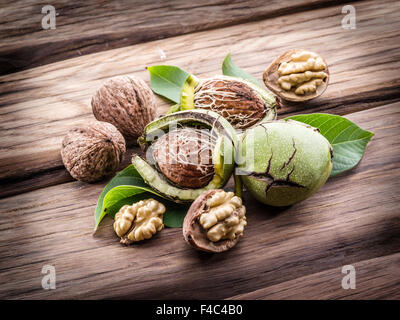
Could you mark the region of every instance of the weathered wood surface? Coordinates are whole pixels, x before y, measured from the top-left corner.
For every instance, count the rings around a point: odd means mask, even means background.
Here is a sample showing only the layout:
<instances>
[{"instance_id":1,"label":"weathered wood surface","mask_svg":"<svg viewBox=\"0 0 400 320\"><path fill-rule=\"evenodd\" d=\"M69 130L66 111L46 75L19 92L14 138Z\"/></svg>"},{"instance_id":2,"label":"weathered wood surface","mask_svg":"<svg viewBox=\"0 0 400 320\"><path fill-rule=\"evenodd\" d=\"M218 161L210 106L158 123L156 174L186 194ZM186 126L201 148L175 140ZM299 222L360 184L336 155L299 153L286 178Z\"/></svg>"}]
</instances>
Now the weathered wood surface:
<instances>
[{"instance_id":1,"label":"weathered wood surface","mask_svg":"<svg viewBox=\"0 0 400 320\"><path fill-rule=\"evenodd\" d=\"M290 299L311 299L315 300L320 299L394 299L400 299L400 282L399 275L400 253L371 259L355 263L353 265L356 271L356 290L343 290L341 283L343 275L341 267L331 269L278 284L252 292L232 297L232 299L243 299L260 300L271 299L275 300Z\"/></svg>"},{"instance_id":2,"label":"weathered wood surface","mask_svg":"<svg viewBox=\"0 0 400 320\"><path fill-rule=\"evenodd\" d=\"M322 112L345 114L389 103L398 100L400 85L400 49L398 45L400 38L400 2L357 2L357 30L345 30L341 28L341 6L332 7L299 13L251 23L171 38L80 57L9 75L0 77L0 115L2 120L0 126L0 183L7 183L8 187L0 190L0 197L73 180L64 171L59 153L61 141L67 130L76 124L93 117L90 105L90 98L105 79L119 74L133 74L148 80L148 76L145 66L160 64L177 65L200 76L220 74L222 61L227 52L231 52L236 63L259 78L269 63L284 50L295 47L312 49L321 53L330 64L331 82L326 92L319 98L305 104L285 107L280 111L280 116L305 112ZM160 99L160 114L166 111L168 104ZM164 60L160 58L159 49L163 49L168 57Z\"/></svg>"},{"instance_id":3,"label":"weathered wood surface","mask_svg":"<svg viewBox=\"0 0 400 320\"><path fill-rule=\"evenodd\" d=\"M259 21L180 36L92 54L0 77L0 184L0 286L0 298L14 299L97 298L239 298L246 299L337 298L388 299L399 298L400 286L400 151L398 140L400 129L399 75L400 3L388 1L354 2L357 12L357 30L341 29L341 5L290 14L284 11L269 19L269 7L260 15L249 10ZM228 50L236 63L259 78L268 64L283 51L295 47L302 47L320 52L330 64L331 82L327 90L320 98L303 105L287 105L280 112L281 116L307 112L326 112L344 115L364 128L375 132L360 166L342 176L330 179L320 191L309 199L289 208L279 209L263 206L249 196L245 196L249 223L243 238L235 248L223 254L212 255L196 252L185 244L180 229L165 229L150 241L130 247L120 246L112 230L112 219L106 218L93 238L93 213L98 196L107 181L91 185L73 181L63 168L59 154L61 139L70 127L91 118L90 98L104 80L114 75L133 74L148 80L145 66L157 64L174 64L200 76L220 73L221 63ZM357 290L342 290L341 285L341 267L348 264L354 265L357 273ZM41 269L46 263L56 267L57 289L46 291L41 288ZM159 98L160 114L167 110L168 104ZM229 24L247 21L248 17L236 16ZM130 149L124 161L126 166L134 149ZM166 60L160 57L160 48L166 53ZM14 35L23 42L23 32ZM168 24L168 18L162 17L160 23ZM117 26L115 45L119 46ZM220 12L215 21L224 20ZM217 28L225 22L205 28ZM8 19L4 25L13 25Z\"/></svg>"},{"instance_id":4,"label":"weathered wood surface","mask_svg":"<svg viewBox=\"0 0 400 320\"><path fill-rule=\"evenodd\" d=\"M251 0L247 1L235 0L220 0L216 1L208 0L195 3L185 0L160 0L156 1L138 0L122 0L114 1L94 0L79 2L67 0L54 0L50 4L54 6L57 13L55 30L43 30L41 22L43 17L42 8L46 3L31 0L21 1L4 1L0 3L0 18L2 31L0 35L0 74L10 73L33 67L82 55L168 37L235 24L259 20L320 7L328 6L347 1L319 0L274 0L266 2L262 0Z\"/></svg>"},{"instance_id":5,"label":"weathered wood surface","mask_svg":"<svg viewBox=\"0 0 400 320\"><path fill-rule=\"evenodd\" d=\"M50 187L0 200L0 271L1 275L0 298L193 298L226 298L255 291L254 297L267 297L270 292L273 298L294 296L298 298L316 297L320 298L343 297L352 294L359 298L379 297L388 298L397 297L400 290L399 276L400 220L399 212L400 170L400 146L398 142L400 123L399 103L351 114L347 117L376 134L368 148L365 157L357 168L343 176L330 179L322 189L308 200L286 209L267 208L246 195L245 199L248 212L248 226L244 237L235 248L225 253L212 255L197 252L185 244L180 229L165 229L150 241L130 247L121 246L113 233L111 219L106 220L95 237L91 236L95 203L103 185L90 185L76 182ZM360 276L356 290L340 292L341 276L340 267L353 263ZM55 266L57 274L57 289L49 292L41 288L41 267L46 264ZM325 290L313 291L312 284L319 279L319 272L322 280L327 279ZM288 289L287 295L272 291L256 292L275 285ZM368 260L377 258L381 266L374 268ZM308 288L302 277L310 277ZM296 285L290 288L291 280Z\"/></svg>"}]
</instances>

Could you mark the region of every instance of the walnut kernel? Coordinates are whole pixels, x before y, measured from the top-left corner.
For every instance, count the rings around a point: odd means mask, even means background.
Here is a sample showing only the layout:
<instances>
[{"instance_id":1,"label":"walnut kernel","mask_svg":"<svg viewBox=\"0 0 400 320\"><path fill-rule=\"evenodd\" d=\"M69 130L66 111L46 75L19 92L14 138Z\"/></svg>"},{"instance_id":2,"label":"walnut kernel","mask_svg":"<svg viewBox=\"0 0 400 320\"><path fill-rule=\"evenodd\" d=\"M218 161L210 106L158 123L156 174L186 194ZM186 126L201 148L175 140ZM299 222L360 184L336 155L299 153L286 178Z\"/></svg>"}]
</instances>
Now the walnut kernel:
<instances>
[{"instance_id":1,"label":"walnut kernel","mask_svg":"<svg viewBox=\"0 0 400 320\"><path fill-rule=\"evenodd\" d=\"M208 210L202 213L199 218L199 221L204 230L206 230L207 238L214 242L224 239L234 240L236 237L241 236L247 223L245 215L245 208L242 204L241 198L234 196L233 192L228 192L220 191L212 195L207 201Z\"/></svg>"},{"instance_id":2,"label":"walnut kernel","mask_svg":"<svg viewBox=\"0 0 400 320\"><path fill-rule=\"evenodd\" d=\"M315 53L307 51L300 51L292 54L289 61L285 61L281 63L278 69L278 72L280 76L278 80L279 85L285 90L291 90L294 86L295 88L294 92L299 95L316 92L317 88L328 75L324 71L327 67L327 66L323 59Z\"/></svg>"},{"instance_id":3,"label":"walnut kernel","mask_svg":"<svg viewBox=\"0 0 400 320\"><path fill-rule=\"evenodd\" d=\"M232 248L243 234L244 227L248 224L245 215L246 210L242 203L241 198L237 197L231 192L226 192L221 189L207 190L197 198L192 204L185 218L183 226L183 234L186 241L188 243L196 249L208 252L222 252Z\"/></svg>"},{"instance_id":4,"label":"walnut kernel","mask_svg":"<svg viewBox=\"0 0 400 320\"><path fill-rule=\"evenodd\" d=\"M121 239L120 243L129 244L150 238L155 234L163 229L163 215L166 209L163 204L153 199L148 199L137 202L132 205L124 205L115 216L114 229L116 233Z\"/></svg>"}]
</instances>

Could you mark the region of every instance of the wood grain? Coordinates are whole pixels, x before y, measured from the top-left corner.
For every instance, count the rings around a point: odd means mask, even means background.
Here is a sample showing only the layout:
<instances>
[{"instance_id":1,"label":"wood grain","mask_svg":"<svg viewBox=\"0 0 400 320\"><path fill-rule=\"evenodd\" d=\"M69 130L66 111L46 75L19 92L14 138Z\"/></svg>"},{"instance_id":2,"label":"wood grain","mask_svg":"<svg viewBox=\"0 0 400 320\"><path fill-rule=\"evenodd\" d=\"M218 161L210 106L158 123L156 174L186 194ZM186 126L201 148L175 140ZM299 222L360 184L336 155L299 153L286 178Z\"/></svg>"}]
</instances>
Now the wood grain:
<instances>
[{"instance_id":1,"label":"wood grain","mask_svg":"<svg viewBox=\"0 0 400 320\"><path fill-rule=\"evenodd\" d=\"M0 6L0 19L2 27L0 38L2 45L0 49L0 74L10 73L41 65L91 53L198 31L263 19L325 6L347 2L345 1L319 0L270 1L256 0L245 1L239 0L228 1L224 0L213 1L209 0L198 2L183 0L154 1L136 0L122 0L116 1L92 0L81 2L65 0L55 0L51 2L57 13L55 30L43 30L41 23L44 16L41 12L42 7L46 4L32 0L2 2Z\"/></svg>"},{"instance_id":2,"label":"wood grain","mask_svg":"<svg viewBox=\"0 0 400 320\"><path fill-rule=\"evenodd\" d=\"M335 268L299 278L265 288L252 292L233 297L232 299L242 299L261 300L270 299L277 300L288 299L292 300L307 299L317 300L322 299L364 299L400 299L400 280L399 275L400 253L376 258L355 263L353 263L356 273L356 286L355 290L348 289L344 290L341 285L342 278L346 275L342 273L342 267Z\"/></svg>"},{"instance_id":3,"label":"wood grain","mask_svg":"<svg viewBox=\"0 0 400 320\"><path fill-rule=\"evenodd\" d=\"M312 285L318 282L319 298L344 298L397 297L399 292L400 206L400 145L397 140L400 133L400 102L348 115L349 119L374 132L375 136L368 147L364 158L358 167L342 176L330 179L320 191L306 201L288 208L279 209L263 206L246 194L248 225L243 238L236 247L225 253L212 255L197 252L185 244L180 229L165 229L150 241L129 247L121 246L112 230L112 219L106 219L95 237L91 236L95 203L104 183L92 185L74 182L45 188L0 200L0 298L17 299L43 299L68 298L81 299L104 298L156 298L213 299L236 297L247 297L245 293L254 292L248 297L298 297L305 298L314 296L309 288L299 285L303 280ZM341 266L354 263L360 276L356 291L340 293ZM57 290L41 289L41 269L46 263L56 267ZM326 288L322 283L326 278Z\"/></svg>"},{"instance_id":4,"label":"wood grain","mask_svg":"<svg viewBox=\"0 0 400 320\"><path fill-rule=\"evenodd\" d=\"M317 51L326 58L330 66L331 82L326 92L319 98L301 105L286 105L280 112L280 117L297 113L322 112L345 114L386 104L399 100L400 77L398 71L400 64L400 49L397 44L400 39L400 3L388 1L369 1L354 4L357 10L357 30L345 30L341 28L341 6L337 6L293 14L260 21L146 43L79 57L0 77L0 136L0 183L8 185L0 191L1 197L72 180L65 175L59 152L61 140L69 128L92 117L90 102L91 97L105 79L122 74L133 74L148 80L148 75L145 66L160 64L170 64L179 66L199 76L208 76L220 73L222 61L227 52L231 52L235 63L259 78L268 64L283 51L293 47L302 47ZM169 104L158 98L160 114L165 112ZM168 57L162 60L158 51L161 47ZM127 160L134 150L129 150ZM52 179L45 179L50 174Z\"/></svg>"}]
</instances>

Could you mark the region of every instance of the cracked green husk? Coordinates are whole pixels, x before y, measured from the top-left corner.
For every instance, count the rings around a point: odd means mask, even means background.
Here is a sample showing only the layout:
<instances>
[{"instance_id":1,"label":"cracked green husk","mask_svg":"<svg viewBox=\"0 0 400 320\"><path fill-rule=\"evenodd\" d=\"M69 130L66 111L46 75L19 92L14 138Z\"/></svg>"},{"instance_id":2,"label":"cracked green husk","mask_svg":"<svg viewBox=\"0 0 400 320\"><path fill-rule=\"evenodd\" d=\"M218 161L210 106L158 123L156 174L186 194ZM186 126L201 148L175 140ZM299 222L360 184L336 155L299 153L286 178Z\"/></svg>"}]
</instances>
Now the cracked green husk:
<instances>
[{"instance_id":1,"label":"cracked green husk","mask_svg":"<svg viewBox=\"0 0 400 320\"><path fill-rule=\"evenodd\" d=\"M239 174L247 190L258 200L263 203L274 206L287 206L302 201L313 194L326 182L332 169L332 148L328 141L314 128L295 121L275 121L264 123L246 131L239 144L238 165L237 174Z\"/></svg>"},{"instance_id":2,"label":"cracked green husk","mask_svg":"<svg viewBox=\"0 0 400 320\"><path fill-rule=\"evenodd\" d=\"M234 129L225 119L212 111L202 110L189 110L173 113L165 116L150 123L146 126L144 135L139 139L139 143L147 150L157 137L168 132L170 125L197 127L212 129L217 135L213 156L214 171L214 175L211 181L205 187L194 189L182 188L170 182L155 166L148 162L138 155L133 155L132 162L138 172L147 184L148 184L155 190L166 197L176 202L187 202L195 200L200 194L207 190L221 188L226 184L232 174L234 167L234 149L237 144L237 137Z\"/></svg>"}]
</instances>

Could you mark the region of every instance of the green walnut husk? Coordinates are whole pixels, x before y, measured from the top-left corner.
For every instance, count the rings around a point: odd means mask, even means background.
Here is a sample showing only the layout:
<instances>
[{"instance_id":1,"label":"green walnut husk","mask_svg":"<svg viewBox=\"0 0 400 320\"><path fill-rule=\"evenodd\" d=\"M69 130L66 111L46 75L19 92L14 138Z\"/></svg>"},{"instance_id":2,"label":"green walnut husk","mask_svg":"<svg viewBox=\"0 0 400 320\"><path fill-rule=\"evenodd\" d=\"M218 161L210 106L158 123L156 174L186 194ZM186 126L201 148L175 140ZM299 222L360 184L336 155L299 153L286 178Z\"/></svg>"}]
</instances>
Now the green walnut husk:
<instances>
[{"instance_id":1,"label":"green walnut husk","mask_svg":"<svg viewBox=\"0 0 400 320\"><path fill-rule=\"evenodd\" d=\"M204 109L213 111L225 117L232 126L236 129L246 129L262 122L276 119L276 109L278 105L277 98L273 93L258 86L246 80L240 78L220 75L204 79L200 79L191 74L182 86L180 98L180 110ZM175 109L171 108L170 113L177 109L175 105Z\"/></svg>"},{"instance_id":2,"label":"green walnut husk","mask_svg":"<svg viewBox=\"0 0 400 320\"><path fill-rule=\"evenodd\" d=\"M273 206L288 206L306 199L316 192L327 180L332 169L332 147L326 138L321 135L317 129L296 121L282 121L264 123L246 131L239 143L239 153L237 158L238 166L237 172L246 188L256 199L263 203Z\"/></svg>"},{"instance_id":3,"label":"green walnut husk","mask_svg":"<svg viewBox=\"0 0 400 320\"><path fill-rule=\"evenodd\" d=\"M222 187L226 184L233 172L235 161L235 156L234 149L238 142L235 131L231 125L222 117L212 111L202 110L189 110L169 114L148 124L143 135L139 140L139 144L147 151L147 161L138 155L134 155L132 159L133 164L143 179L155 190L167 198L177 202L189 202L194 200L206 190L217 189ZM192 188L187 186L183 187L169 180L160 168L159 164L154 159L154 150L157 140L164 141L162 137L170 132L176 132L189 128L193 128L205 130L213 136L212 169L212 176L206 185L199 187ZM172 174L184 175L184 171L175 166ZM193 172L188 171L188 177Z\"/></svg>"}]
</instances>

